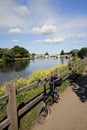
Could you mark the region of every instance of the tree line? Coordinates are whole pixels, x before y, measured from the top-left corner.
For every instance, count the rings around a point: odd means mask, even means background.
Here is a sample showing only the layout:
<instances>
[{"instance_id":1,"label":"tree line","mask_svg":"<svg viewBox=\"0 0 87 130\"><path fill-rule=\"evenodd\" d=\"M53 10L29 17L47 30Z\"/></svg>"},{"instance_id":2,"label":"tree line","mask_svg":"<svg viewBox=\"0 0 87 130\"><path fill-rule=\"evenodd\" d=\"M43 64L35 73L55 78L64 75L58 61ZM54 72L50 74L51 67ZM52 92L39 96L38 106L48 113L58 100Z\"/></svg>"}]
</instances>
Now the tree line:
<instances>
[{"instance_id":1,"label":"tree line","mask_svg":"<svg viewBox=\"0 0 87 130\"><path fill-rule=\"evenodd\" d=\"M10 49L6 48L0 48L0 59L2 59L7 62L11 62L15 61L16 58L23 58L30 57L30 55L29 51L22 47L16 46L14 46L14 47Z\"/></svg>"},{"instance_id":2,"label":"tree line","mask_svg":"<svg viewBox=\"0 0 87 130\"><path fill-rule=\"evenodd\" d=\"M61 55L71 54L73 57L80 57L82 59L86 57L87 57L87 48L85 47L81 48L80 50L76 49L74 49L69 52L64 52L64 50L61 50L60 56Z\"/></svg>"},{"instance_id":3,"label":"tree line","mask_svg":"<svg viewBox=\"0 0 87 130\"><path fill-rule=\"evenodd\" d=\"M22 47L18 46L14 46L14 47L10 49L6 48L0 48L0 59L4 60L6 62L14 62L16 58L26 58L31 56L31 53L30 55L29 51ZM72 50L69 52L64 52L64 50L61 50L60 56L61 55L71 54L73 57L79 56L78 57L82 58L87 57L87 48L85 47L81 48L80 50L76 49ZM47 51L46 54L47 55L48 55ZM33 58L33 53L32 56Z\"/></svg>"}]
</instances>

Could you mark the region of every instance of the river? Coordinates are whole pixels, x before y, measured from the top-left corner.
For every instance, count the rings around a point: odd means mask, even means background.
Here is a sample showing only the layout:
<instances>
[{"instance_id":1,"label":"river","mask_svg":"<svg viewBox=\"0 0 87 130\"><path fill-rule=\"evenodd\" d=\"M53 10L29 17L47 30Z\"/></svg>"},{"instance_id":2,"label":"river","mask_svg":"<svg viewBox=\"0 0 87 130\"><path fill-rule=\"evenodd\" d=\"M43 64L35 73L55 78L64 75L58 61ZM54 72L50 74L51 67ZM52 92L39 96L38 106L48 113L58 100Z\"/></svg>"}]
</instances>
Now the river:
<instances>
[{"instance_id":1,"label":"river","mask_svg":"<svg viewBox=\"0 0 87 130\"><path fill-rule=\"evenodd\" d=\"M56 59L55 57L51 57L47 59L41 58L32 60L26 61L17 62L8 64L6 63L2 64L4 63L0 63L0 86L5 82L15 78L16 77L22 77L26 78L28 76L35 70L43 69L47 69L54 66L61 64L65 64L68 63L68 59Z\"/></svg>"}]
</instances>

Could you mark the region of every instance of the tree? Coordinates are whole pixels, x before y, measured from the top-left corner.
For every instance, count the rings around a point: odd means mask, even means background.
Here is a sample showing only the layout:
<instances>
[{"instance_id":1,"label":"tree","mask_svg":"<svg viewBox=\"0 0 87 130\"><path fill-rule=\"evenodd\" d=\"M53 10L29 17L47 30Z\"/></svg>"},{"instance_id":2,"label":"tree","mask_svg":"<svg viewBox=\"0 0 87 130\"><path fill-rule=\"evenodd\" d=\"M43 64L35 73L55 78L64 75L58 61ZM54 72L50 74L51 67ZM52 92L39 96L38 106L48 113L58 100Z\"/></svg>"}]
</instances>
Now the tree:
<instances>
[{"instance_id":1,"label":"tree","mask_svg":"<svg viewBox=\"0 0 87 130\"><path fill-rule=\"evenodd\" d=\"M1 47L0 49L0 59L2 59L3 53L3 49Z\"/></svg>"},{"instance_id":2,"label":"tree","mask_svg":"<svg viewBox=\"0 0 87 130\"><path fill-rule=\"evenodd\" d=\"M83 48L78 52L78 56L81 58L84 58L87 54L87 48L83 47L85 48Z\"/></svg>"},{"instance_id":3,"label":"tree","mask_svg":"<svg viewBox=\"0 0 87 130\"><path fill-rule=\"evenodd\" d=\"M15 58L21 58L30 57L30 54L25 48L17 46L14 46L11 50L14 52L15 56Z\"/></svg>"},{"instance_id":4,"label":"tree","mask_svg":"<svg viewBox=\"0 0 87 130\"><path fill-rule=\"evenodd\" d=\"M36 54L34 53L32 53L31 57L32 55L32 58L34 58Z\"/></svg>"},{"instance_id":5,"label":"tree","mask_svg":"<svg viewBox=\"0 0 87 130\"><path fill-rule=\"evenodd\" d=\"M8 49L4 49L2 59L6 62L13 62L14 60L14 54L12 50Z\"/></svg>"},{"instance_id":6,"label":"tree","mask_svg":"<svg viewBox=\"0 0 87 130\"><path fill-rule=\"evenodd\" d=\"M45 55L49 55L48 51L47 53L46 51Z\"/></svg>"},{"instance_id":7,"label":"tree","mask_svg":"<svg viewBox=\"0 0 87 130\"><path fill-rule=\"evenodd\" d=\"M71 53L73 57L76 57L79 51L78 49L72 49L74 50L70 51L70 55Z\"/></svg>"},{"instance_id":8,"label":"tree","mask_svg":"<svg viewBox=\"0 0 87 130\"><path fill-rule=\"evenodd\" d=\"M61 50L61 51L60 55L64 55L64 50Z\"/></svg>"}]
</instances>

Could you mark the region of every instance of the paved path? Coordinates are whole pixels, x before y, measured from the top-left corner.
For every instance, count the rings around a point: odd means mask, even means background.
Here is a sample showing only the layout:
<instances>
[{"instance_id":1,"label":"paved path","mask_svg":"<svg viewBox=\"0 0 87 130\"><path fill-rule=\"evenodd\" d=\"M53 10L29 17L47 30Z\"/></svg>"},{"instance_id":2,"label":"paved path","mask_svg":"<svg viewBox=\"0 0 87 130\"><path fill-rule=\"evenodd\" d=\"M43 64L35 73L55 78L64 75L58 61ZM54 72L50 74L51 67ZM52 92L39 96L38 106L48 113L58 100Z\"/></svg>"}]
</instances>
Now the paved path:
<instances>
[{"instance_id":1,"label":"paved path","mask_svg":"<svg viewBox=\"0 0 87 130\"><path fill-rule=\"evenodd\" d=\"M37 123L32 130L87 130L87 100L86 102L87 98L87 67L86 70L84 72L77 80L74 84L66 88L66 90L62 93L60 101L58 104L54 104L52 107L52 112L50 116L45 124L41 124Z\"/></svg>"}]
</instances>

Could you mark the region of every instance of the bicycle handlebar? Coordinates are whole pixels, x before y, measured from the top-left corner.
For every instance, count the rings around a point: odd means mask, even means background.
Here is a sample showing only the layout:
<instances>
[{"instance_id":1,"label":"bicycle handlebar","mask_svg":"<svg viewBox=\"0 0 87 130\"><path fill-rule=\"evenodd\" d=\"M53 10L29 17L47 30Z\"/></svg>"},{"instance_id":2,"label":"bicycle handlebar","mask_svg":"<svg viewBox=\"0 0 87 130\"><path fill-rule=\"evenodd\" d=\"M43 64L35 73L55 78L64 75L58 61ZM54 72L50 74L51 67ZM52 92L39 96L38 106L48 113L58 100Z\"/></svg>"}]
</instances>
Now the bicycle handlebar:
<instances>
[{"instance_id":1,"label":"bicycle handlebar","mask_svg":"<svg viewBox=\"0 0 87 130\"><path fill-rule=\"evenodd\" d=\"M52 84L53 84L53 81L57 86L61 85L62 81L63 81L62 78L61 78L56 75L52 75L54 76L50 76L43 79L39 79L38 82L39 83L43 82L44 81L48 82Z\"/></svg>"}]
</instances>

